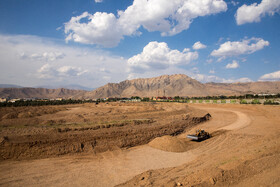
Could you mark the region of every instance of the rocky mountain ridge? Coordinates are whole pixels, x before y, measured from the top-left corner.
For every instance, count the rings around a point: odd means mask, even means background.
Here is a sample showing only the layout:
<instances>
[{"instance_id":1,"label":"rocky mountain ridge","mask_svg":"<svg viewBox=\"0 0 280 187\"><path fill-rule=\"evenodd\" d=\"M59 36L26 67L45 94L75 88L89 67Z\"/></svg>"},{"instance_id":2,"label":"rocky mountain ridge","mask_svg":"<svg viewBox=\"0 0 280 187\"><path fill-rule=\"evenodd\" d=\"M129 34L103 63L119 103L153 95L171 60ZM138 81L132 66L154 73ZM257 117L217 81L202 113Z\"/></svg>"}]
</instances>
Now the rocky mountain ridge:
<instances>
[{"instance_id":1,"label":"rocky mountain ridge","mask_svg":"<svg viewBox=\"0 0 280 187\"><path fill-rule=\"evenodd\" d=\"M280 93L280 81L270 82L259 82L237 83L206 83L204 84L183 74L176 74L174 75L164 75L152 78L143 78L123 81L119 83L109 83L92 91L77 90L73 90L61 88L57 89L35 88L0 88L0 97L21 98L49 98L47 99L57 98L90 99L113 97L129 97L133 96L148 97L167 96L171 97L178 96L186 96L190 97L197 96L238 95L263 93L272 94Z\"/></svg>"}]
</instances>

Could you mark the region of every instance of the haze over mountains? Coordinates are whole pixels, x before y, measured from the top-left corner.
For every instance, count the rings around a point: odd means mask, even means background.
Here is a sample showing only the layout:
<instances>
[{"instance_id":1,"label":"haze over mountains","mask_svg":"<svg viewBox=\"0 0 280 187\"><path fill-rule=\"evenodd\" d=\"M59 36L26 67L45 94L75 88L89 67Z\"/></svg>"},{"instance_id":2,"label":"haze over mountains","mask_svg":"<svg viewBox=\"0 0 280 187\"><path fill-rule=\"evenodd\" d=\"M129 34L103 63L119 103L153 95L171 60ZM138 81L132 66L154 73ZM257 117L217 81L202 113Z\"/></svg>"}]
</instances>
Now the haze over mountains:
<instances>
[{"instance_id":1,"label":"haze over mountains","mask_svg":"<svg viewBox=\"0 0 280 187\"><path fill-rule=\"evenodd\" d=\"M204 96L227 95L241 95L251 93L251 94L264 93L272 94L276 93L280 93L280 81L272 82L260 82L238 83L208 83L204 84L183 74L176 74L174 75L163 75L159 77L151 78L145 78L130 80L126 80L119 83L109 83L92 91L78 90L73 90L61 88L57 89L35 88L0 88L0 97L21 98L58 98L91 99L111 97L127 97L136 96L145 97L168 96L172 97L177 96Z\"/></svg>"}]
</instances>

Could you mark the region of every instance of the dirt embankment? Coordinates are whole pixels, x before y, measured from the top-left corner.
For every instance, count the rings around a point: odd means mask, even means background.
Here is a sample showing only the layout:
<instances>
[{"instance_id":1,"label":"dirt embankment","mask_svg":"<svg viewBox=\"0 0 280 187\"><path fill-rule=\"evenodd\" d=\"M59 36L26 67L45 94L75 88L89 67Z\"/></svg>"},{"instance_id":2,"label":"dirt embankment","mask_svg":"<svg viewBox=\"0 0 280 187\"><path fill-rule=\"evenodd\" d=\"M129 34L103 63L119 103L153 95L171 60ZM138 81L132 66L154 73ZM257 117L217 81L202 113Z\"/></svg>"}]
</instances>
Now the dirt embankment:
<instances>
[{"instance_id":1,"label":"dirt embankment","mask_svg":"<svg viewBox=\"0 0 280 187\"><path fill-rule=\"evenodd\" d=\"M65 120L67 120L67 116L87 116L90 122L90 114L93 108L84 109L74 108L52 114L53 118L51 118L54 124L49 127L45 125L44 126L28 127L23 128L24 133L20 133L21 129L17 129L17 133L1 137L4 137L0 145L0 160L13 159L30 159L45 158L77 153L98 153L116 149L133 147L139 145L147 144L153 139L160 136L169 135L173 136L181 133L186 129L209 119L206 117L198 117L188 111L186 107L177 108L163 107L163 105L156 105L152 110L150 104L141 106L147 109L147 107L151 109L149 112L140 111L138 115L134 113L130 113L125 110L122 113L114 115L111 109L104 111L103 120L106 116L109 123L98 124L92 123L88 123L81 126L76 126L72 124L67 125L67 121L61 125L55 123L61 119L60 115L65 114ZM123 104L117 107L120 112L122 108L133 107L133 104ZM128 119L124 121L121 115L126 115ZM40 121L43 116L39 115L36 121ZM34 127L38 131L37 133L31 132ZM110 106L104 104L103 108L110 108ZM32 120L34 116L27 116ZM142 119L145 115L147 119ZM30 128L30 132L25 132ZM15 122L10 121L12 125ZM20 116L15 119L19 120ZM112 119L116 119L112 123ZM73 119L68 120L73 122ZM92 117L94 117L94 111ZM44 124L44 120L41 122Z\"/></svg>"},{"instance_id":2,"label":"dirt embankment","mask_svg":"<svg viewBox=\"0 0 280 187\"><path fill-rule=\"evenodd\" d=\"M150 170L134 177L130 180L117 186L151 186L214 186L279 186L280 182L279 174L280 170L280 140L279 135L280 129L278 124L280 123L279 112L280 108L271 106L257 106L227 105L218 106L216 105L197 105L193 107L209 111L214 118L210 121L197 126L203 128L207 128L212 134L215 133L214 137L200 143L196 147L191 147L191 144L186 142L178 137L162 137L151 142L150 145L156 144L156 148L169 151L177 151L168 143L177 145L178 149L189 147L185 150L197 156L197 158L180 166L155 170ZM228 114L230 112L236 116L235 119ZM233 122L230 118L234 119Z\"/></svg>"}]
</instances>

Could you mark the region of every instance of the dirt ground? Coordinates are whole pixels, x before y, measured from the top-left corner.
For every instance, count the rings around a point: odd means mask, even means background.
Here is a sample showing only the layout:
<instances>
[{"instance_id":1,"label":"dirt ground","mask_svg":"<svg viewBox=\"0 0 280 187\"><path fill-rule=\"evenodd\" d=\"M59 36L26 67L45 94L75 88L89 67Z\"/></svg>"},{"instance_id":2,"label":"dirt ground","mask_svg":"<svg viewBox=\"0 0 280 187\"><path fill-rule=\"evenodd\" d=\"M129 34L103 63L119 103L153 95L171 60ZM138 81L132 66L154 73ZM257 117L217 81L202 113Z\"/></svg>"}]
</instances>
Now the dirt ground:
<instances>
[{"instance_id":1,"label":"dirt ground","mask_svg":"<svg viewBox=\"0 0 280 187\"><path fill-rule=\"evenodd\" d=\"M206 120L199 112L192 112L187 106L182 104L146 103L102 103L98 104L89 104L69 106L43 107L1 108L2 119L0 123L1 127L0 137L2 137L0 147L0 160L21 160L56 157L63 155L71 155L83 153L89 153L94 154L102 152L115 150L132 147L149 143L154 138L166 135L176 135L181 133L186 129ZM203 117L195 117L196 114Z\"/></svg>"},{"instance_id":2,"label":"dirt ground","mask_svg":"<svg viewBox=\"0 0 280 187\"><path fill-rule=\"evenodd\" d=\"M44 108L36 108L37 114L30 113L29 117L18 115L29 111L25 109L14 109L10 111L0 111L1 141L0 186L145 186L275 186L280 186L280 172L279 137L280 127L279 106L247 105L184 104L174 103L131 103L127 104L117 103L105 104L99 105L88 105L58 106L43 114ZM203 128L211 133L212 138L201 142L195 142L185 139L186 135L193 132L198 128ZM209 121L199 123L205 120L204 115L209 112L212 117Z\"/></svg>"}]
</instances>

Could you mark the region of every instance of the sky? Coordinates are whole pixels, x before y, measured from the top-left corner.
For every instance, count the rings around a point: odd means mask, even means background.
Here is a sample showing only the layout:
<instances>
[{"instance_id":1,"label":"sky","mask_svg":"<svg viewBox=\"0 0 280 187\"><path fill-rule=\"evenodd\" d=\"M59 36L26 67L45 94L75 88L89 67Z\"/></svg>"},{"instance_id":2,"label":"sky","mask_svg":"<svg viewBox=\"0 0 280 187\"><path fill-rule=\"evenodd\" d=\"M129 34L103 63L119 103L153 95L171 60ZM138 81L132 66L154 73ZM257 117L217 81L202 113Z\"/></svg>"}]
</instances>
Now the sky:
<instances>
[{"instance_id":1,"label":"sky","mask_svg":"<svg viewBox=\"0 0 280 187\"><path fill-rule=\"evenodd\" d=\"M95 89L108 83L116 83L127 79L146 78L169 74L185 74L201 82L220 82L224 83L262 81L280 81L280 0L133 0L4 0L0 0L0 84L14 84L28 87L47 86L79 85Z\"/></svg>"}]
</instances>

